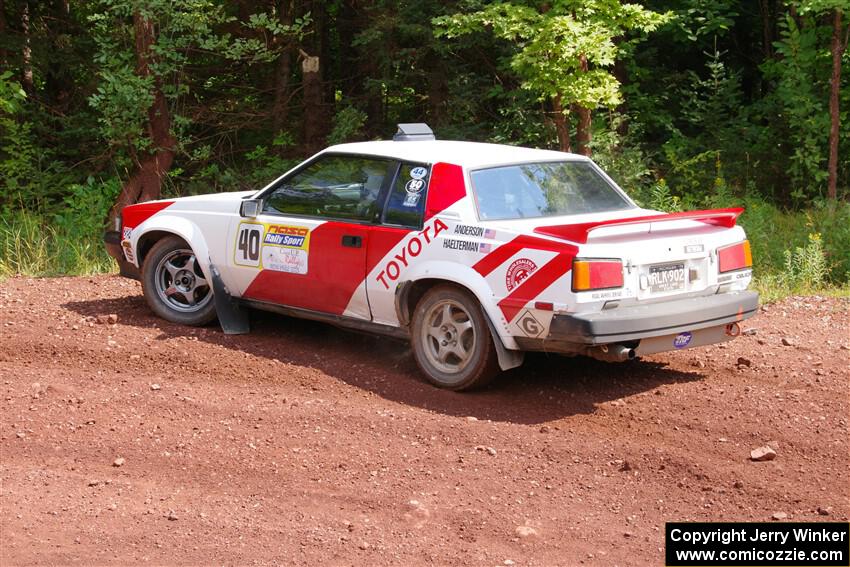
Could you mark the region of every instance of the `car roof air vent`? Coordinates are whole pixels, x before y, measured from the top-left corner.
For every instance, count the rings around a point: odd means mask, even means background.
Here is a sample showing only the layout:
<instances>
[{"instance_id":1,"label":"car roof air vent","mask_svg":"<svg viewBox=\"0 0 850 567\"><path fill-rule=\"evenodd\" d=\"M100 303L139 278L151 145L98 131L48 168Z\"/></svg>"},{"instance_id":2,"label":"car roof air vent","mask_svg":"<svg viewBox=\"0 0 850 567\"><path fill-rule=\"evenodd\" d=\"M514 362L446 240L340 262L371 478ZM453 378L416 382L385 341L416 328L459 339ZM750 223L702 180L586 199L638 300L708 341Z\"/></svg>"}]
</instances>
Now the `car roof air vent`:
<instances>
[{"instance_id":1,"label":"car roof air vent","mask_svg":"<svg viewBox=\"0 0 850 567\"><path fill-rule=\"evenodd\" d=\"M405 123L401 124L398 124L398 131L393 137L393 141L418 141L435 140L434 134L430 127L424 123Z\"/></svg>"}]
</instances>

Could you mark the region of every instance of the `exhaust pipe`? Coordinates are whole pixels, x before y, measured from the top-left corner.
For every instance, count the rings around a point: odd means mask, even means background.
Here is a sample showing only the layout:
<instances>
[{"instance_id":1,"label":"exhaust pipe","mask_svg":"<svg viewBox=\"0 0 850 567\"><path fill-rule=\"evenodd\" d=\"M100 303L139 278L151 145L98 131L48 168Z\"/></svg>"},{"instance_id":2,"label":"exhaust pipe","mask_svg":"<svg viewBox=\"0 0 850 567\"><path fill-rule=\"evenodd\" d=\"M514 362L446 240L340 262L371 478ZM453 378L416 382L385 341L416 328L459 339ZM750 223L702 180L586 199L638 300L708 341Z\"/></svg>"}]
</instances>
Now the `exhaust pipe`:
<instances>
[{"instance_id":1,"label":"exhaust pipe","mask_svg":"<svg viewBox=\"0 0 850 567\"><path fill-rule=\"evenodd\" d=\"M612 345L604 345L594 348L588 350L587 355L598 360L610 362L620 362L632 360L636 357L635 349L621 345L616 344Z\"/></svg>"}]
</instances>

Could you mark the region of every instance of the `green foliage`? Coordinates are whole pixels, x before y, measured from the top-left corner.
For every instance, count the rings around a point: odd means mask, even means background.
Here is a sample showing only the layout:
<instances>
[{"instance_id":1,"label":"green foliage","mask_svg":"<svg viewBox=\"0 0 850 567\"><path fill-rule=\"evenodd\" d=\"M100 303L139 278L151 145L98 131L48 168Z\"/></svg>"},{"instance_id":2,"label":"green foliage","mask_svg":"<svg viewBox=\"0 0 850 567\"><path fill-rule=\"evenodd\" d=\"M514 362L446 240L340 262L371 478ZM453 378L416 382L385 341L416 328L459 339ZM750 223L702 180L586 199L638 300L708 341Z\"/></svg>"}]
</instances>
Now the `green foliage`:
<instances>
[{"instance_id":1,"label":"green foliage","mask_svg":"<svg viewBox=\"0 0 850 567\"><path fill-rule=\"evenodd\" d=\"M808 234L808 243L804 246L795 247L793 251L786 249L784 268L779 279L791 288L807 288L811 290L818 290L825 281L828 272L825 254L820 234Z\"/></svg>"},{"instance_id":2,"label":"green foliage","mask_svg":"<svg viewBox=\"0 0 850 567\"><path fill-rule=\"evenodd\" d=\"M751 244L756 277L774 290L787 289L788 293L801 293L802 280L794 274L819 274L811 283L810 291L822 287L838 287L850 283L850 227L847 221L850 216L850 203L831 204L824 202L815 202L811 209L801 212L785 211L759 197L748 197L744 199L731 198L722 202L714 202L719 207L741 206L746 209L739 221L746 231ZM798 267L804 265L799 258L806 258L806 271L800 272ZM788 272L787 259L791 255L793 271ZM810 235L817 235L817 244L813 243ZM819 266L818 271L812 271L812 266Z\"/></svg>"},{"instance_id":3,"label":"green foliage","mask_svg":"<svg viewBox=\"0 0 850 567\"><path fill-rule=\"evenodd\" d=\"M835 10L840 10L845 13L850 13L850 0L795 0L794 4L798 6L800 14L814 14L818 15Z\"/></svg>"},{"instance_id":4,"label":"green foliage","mask_svg":"<svg viewBox=\"0 0 850 567\"><path fill-rule=\"evenodd\" d=\"M787 169L791 184L791 196L797 203L821 194L827 178L826 165L827 132L830 126L827 97L829 59L827 54L818 49L818 45L829 33L829 29L810 25L801 29L794 18L788 16L780 24L783 38L775 45L782 58L774 61L766 62L763 68L766 76L777 81L777 88L768 100L781 109L786 134L790 152Z\"/></svg>"},{"instance_id":5,"label":"green foliage","mask_svg":"<svg viewBox=\"0 0 850 567\"><path fill-rule=\"evenodd\" d=\"M26 94L19 82L11 80L13 75L12 71L5 71L0 76L0 113L7 115L14 115L21 111L21 104L26 98Z\"/></svg>"},{"instance_id":6,"label":"green foliage","mask_svg":"<svg viewBox=\"0 0 850 567\"><path fill-rule=\"evenodd\" d=\"M635 196L636 200L642 207L654 210L666 212L678 212L682 210L682 207L680 198L672 194L669 187L664 179L660 179L640 194Z\"/></svg>"},{"instance_id":7,"label":"green foliage","mask_svg":"<svg viewBox=\"0 0 850 567\"><path fill-rule=\"evenodd\" d=\"M32 139L31 124L27 122L20 122L0 115L0 129L2 129L2 138L0 138L0 154L3 158L0 162L0 177L5 183L7 192L4 199L0 199L0 203L8 206L10 202L21 200L23 194L34 178L38 175L37 160L37 149Z\"/></svg>"},{"instance_id":8,"label":"green foliage","mask_svg":"<svg viewBox=\"0 0 850 567\"><path fill-rule=\"evenodd\" d=\"M114 69L102 71L97 92L90 97L90 104L98 112L101 136L110 144L122 146L130 142L134 149L145 149L149 140L143 136L147 117L147 111L154 99L152 88L155 80L151 77L144 78L139 76L130 68L116 65Z\"/></svg>"},{"instance_id":9,"label":"green foliage","mask_svg":"<svg viewBox=\"0 0 850 567\"><path fill-rule=\"evenodd\" d=\"M627 192L634 195L640 195L652 184L653 178L648 157L638 141L641 134L637 126L633 127L626 136L619 131L627 122L628 117L612 112L607 115L608 121L595 129L591 146L594 161Z\"/></svg>"},{"instance_id":10,"label":"green foliage","mask_svg":"<svg viewBox=\"0 0 850 567\"><path fill-rule=\"evenodd\" d=\"M614 40L629 31L648 33L669 20L670 16L649 11L636 4L623 4L600 0L580 2L560 2L543 11L523 5L507 3L494 3L474 13L459 13L434 19L436 37L456 38L489 29L495 36L516 46L516 51L511 58L510 66L522 80L522 87L533 92L542 100L560 97L565 106L572 103L591 109L601 106L615 106L621 102L619 83L609 69L614 65L619 49Z\"/></svg>"},{"instance_id":11,"label":"green foliage","mask_svg":"<svg viewBox=\"0 0 850 567\"><path fill-rule=\"evenodd\" d=\"M762 294L766 296L765 300L777 299L789 295L805 295L819 292L824 289L828 273L826 255L820 234L809 234L807 243L802 246L797 246L792 250L787 248L784 252L784 264L781 271L764 276L757 281L757 287Z\"/></svg>"},{"instance_id":12,"label":"green foliage","mask_svg":"<svg viewBox=\"0 0 850 567\"><path fill-rule=\"evenodd\" d=\"M77 234L85 240L96 240L101 237L105 228L104 224L109 210L115 201L121 189L121 181L115 178L102 181L89 177L84 184L75 184L68 187L61 205L57 207L52 223L62 234Z\"/></svg>"},{"instance_id":13,"label":"green foliage","mask_svg":"<svg viewBox=\"0 0 850 567\"><path fill-rule=\"evenodd\" d=\"M7 206L14 200L19 199L22 191L36 173L36 150L32 139L31 126L28 122L19 120L15 115L21 113L26 95L18 82L11 80L12 72L6 71L0 75L0 177L6 186L6 195L0 194L0 205Z\"/></svg>"},{"instance_id":14,"label":"green foliage","mask_svg":"<svg viewBox=\"0 0 850 567\"><path fill-rule=\"evenodd\" d=\"M82 235L76 230L59 229L48 219L40 215L23 210L19 210L0 214L0 279L17 275L40 276L67 275L85 275L115 271L114 261L106 253L101 240L101 232L95 237L88 235Z\"/></svg>"},{"instance_id":15,"label":"green foliage","mask_svg":"<svg viewBox=\"0 0 850 567\"><path fill-rule=\"evenodd\" d=\"M758 285L770 294L799 289L807 275L785 280L787 251L793 273L806 273L799 258L818 257L808 236L819 234L825 269L823 286L838 287L850 282L850 192L850 51L844 53L841 79L838 202L823 202L829 121L831 14L839 8L850 18L848 0L794 0L759 10L740 0L647 0L639 5L615 0L463 0L407 2L226 2L222 0L94 0L68 4L51 2L5 3L7 33L0 40L9 67L0 71L0 222L2 229L1 273L78 273L109 268L99 237L108 203L149 145L148 114L157 87L165 96L177 146L164 191L169 196L258 188L306 157L301 125L310 100L304 99L300 50L322 57L322 118L328 143L390 137L397 122L429 122L441 139L464 139L555 148L554 99L569 114L576 104L594 109L591 147L594 159L644 207L668 211L743 205L747 210L741 219L753 246ZM138 74L134 13L147 17L155 32L148 78ZM23 41L32 45L32 84L24 84ZM22 5L29 7L29 38L20 28Z\"/></svg>"},{"instance_id":16,"label":"green foliage","mask_svg":"<svg viewBox=\"0 0 850 567\"><path fill-rule=\"evenodd\" d=\"M720 174L720 164L723 163L727 171L731 170L732 176L745 184L747 180L747 160L753 147L748 137L749 117L742 111L740 80L739 75L728 70L720 52L715 50L706 63L707 76L703 79L696 71L687 72L688 82L679 89L678 96L683 103L679 126L671 128L671 135L663 146L664 157L669 166L667 177L677 190L701 198L711 193Z\"/></svg>"},{"instance_id":17,"label":"green foliage","mask_svg":"<svg viewBox=\"0 0 850 567\"><path fill-rule=\"evenodd\" d=\"M352 141L363 136L363 129L368 117L366 113L350 105L346 105L335 114L333 128L326 141L329 145L333 145L342 143Z\"/></svg>"}]
</instances>

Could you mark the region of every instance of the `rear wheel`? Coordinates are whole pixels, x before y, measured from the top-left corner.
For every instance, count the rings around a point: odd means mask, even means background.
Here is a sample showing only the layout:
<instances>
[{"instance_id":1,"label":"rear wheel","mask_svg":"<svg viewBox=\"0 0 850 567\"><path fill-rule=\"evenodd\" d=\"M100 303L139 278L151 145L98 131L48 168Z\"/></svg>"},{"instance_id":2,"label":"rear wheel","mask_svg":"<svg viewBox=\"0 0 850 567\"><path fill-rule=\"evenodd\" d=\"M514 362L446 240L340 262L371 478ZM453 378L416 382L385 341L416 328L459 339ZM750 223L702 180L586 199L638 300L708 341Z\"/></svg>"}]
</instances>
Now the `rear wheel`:
<instances>
[{"instance_id":1,"label":"rear wheel","mask_svg":"<svg viewBox=\"0 0 850 567\"><path fill-rule=\"evenodd\" d=\"M491 380L499 371L496 349L484 314L477 300L469 292L450 285L441 285L430 290L419 302L412 317L412 345L416 362L429 381L440 387L455 390L464 390L482 386Z\"/></svg>"},{"instance_id":2,"label":"rear wheel","mask_svg":"<svg viewBox=\"0 0 850 567\"><path fill-rule=\"evenodd\" d=\"M152 310L161 317L172 322L193 326L200 326L211 322L216 317L211 283L207 281L197 262L194 252L182 239L175 237L166 237L157 242L151 249L145 258L142 268L142 282L145 299Z\"/></svg>"}]
</instances>

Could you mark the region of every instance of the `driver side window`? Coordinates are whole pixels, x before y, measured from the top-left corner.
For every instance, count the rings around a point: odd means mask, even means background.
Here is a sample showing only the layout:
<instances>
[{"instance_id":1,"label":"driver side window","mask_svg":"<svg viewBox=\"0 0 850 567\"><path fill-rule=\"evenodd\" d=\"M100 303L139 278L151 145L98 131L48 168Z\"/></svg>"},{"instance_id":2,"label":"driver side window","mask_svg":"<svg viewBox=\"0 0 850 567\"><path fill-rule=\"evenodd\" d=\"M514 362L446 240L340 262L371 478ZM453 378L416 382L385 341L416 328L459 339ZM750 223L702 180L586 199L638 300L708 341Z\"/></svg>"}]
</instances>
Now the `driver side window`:
<instances>
[{"instance_id":1,"label":"driver side window","mask_svg":"<svg viewBox=\"0 0 850 567\"><path fill-rule=\"evenodd\" d=\"M377 198L393 161L355 156L337 156L333 155L321 158L282 182L266 198L263 211L267 212L359 221L373 221L378 210Z\"/></svg>"}]
</instances>

